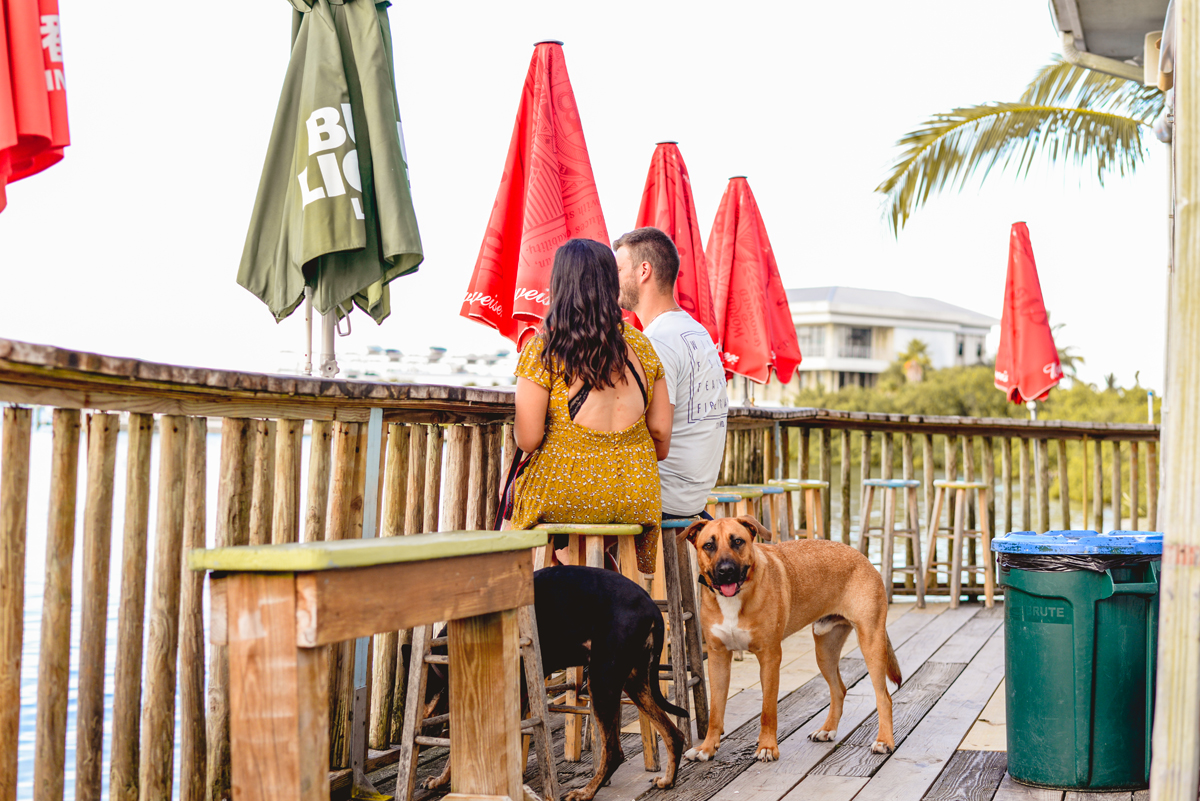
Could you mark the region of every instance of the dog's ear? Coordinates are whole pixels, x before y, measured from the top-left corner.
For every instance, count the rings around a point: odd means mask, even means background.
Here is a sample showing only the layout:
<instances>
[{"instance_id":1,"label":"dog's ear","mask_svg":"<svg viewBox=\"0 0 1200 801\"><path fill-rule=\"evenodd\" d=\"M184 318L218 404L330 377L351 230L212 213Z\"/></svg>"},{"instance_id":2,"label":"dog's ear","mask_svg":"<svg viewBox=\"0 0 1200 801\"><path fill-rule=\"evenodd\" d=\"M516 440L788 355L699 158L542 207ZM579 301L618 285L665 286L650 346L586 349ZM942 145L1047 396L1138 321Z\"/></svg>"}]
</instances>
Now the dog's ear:
<instances>
[{"instance_id":1,"label":"dog's ear","mask_svg":"<svg viewBox=\"0 0 1200 801\"><path fill-rule=\"evenodd\" d=\"M737 517L738 522L747 529L752 536L764 541L769 541L773 538L770 531L765 528L754 516L747 515Z\"/></svg>"},{"instance_id":2,"label":"dog's ear","mask_svg":"<svg viewBox=\"0 0 1200 801\"><path fill-rule=\"evenodd\" d=\"M690 542L695 546L695 539L698 534L710 520L698 520L685 529L680 530L677 535L677 541L685 539Z\"/></svg>"}]
</instances>

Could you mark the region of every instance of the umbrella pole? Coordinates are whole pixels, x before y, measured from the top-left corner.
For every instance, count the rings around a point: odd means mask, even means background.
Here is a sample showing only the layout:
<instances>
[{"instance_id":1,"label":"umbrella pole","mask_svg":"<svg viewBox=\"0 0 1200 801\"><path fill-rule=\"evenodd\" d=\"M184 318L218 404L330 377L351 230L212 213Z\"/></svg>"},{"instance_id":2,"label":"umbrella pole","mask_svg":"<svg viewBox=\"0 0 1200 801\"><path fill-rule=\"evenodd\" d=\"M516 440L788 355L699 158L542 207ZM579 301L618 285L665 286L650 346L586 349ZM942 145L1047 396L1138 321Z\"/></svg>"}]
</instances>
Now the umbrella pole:
<instances>
[{"instance_id":1,"label":"umbrella pole","mask_svg":"<svg viewBox=\"0 0 1200 801\"><path fill-rule=\"evenodd\" d=\"M312 319L312 291L311 287L305 286L305 326L306 334L304 356L304 374L308 376L312 376L312 348L313 342Z\"/></svg>"},{"instance_id":2,"label":"umbrella pole","mask_svg":"<svg viewBox=\"0 0 1200 801\"><path fill-rule=\"evenodd\" d=\"M1037 420L1037 405L1036 401L1027 401L1026 406L1030 413L1030 420Z\"/></svg>"},{"instance_id":3,"label":"umbrella pole","mask_svg":"<svg viewBox=\"0 0 1200 801\"><path fill-rule=\"evenodd\" d=\"M322 377L331 378L336 377L339 371L335 355L335 344L336 310L334 309L322 315L322 349L320 363L320 369Z\"/></svg>"}]
</instances>

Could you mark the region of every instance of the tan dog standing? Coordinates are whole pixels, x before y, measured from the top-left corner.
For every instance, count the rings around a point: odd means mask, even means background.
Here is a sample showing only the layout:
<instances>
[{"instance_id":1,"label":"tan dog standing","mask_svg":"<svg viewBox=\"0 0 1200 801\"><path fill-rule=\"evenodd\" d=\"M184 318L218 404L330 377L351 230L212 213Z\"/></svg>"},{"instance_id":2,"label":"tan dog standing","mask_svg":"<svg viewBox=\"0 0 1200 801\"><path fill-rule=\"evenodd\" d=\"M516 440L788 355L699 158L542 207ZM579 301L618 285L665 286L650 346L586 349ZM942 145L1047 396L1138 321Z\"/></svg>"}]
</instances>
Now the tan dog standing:
<instances>
[{"instance_id":1,"label":"tan dog standing","mask_svg":"<svg viewBox=\"0 0 1200 801\"><path fill-rule=\"evenodd\" d=\"M808 736L815 741L835 740L846 690L838 669L842 648L852 628L856 633L876 695L879 726L872 752L885 753L894 750L892 703L886 682L889 678L899 687L901 673L886 629L887 603L882 578L866 557L854 548L827 540L797 540L773 544L755 543L755 535L771 536L754 517L744 516L695 523L680 533L696 548L702 597L701 618L709 655L710 685L710 712L706 740L683 755L690 761L711 760L720 744L729 685L732 651L749 649L759 661L763 703L756 759L775 762L779 756L777 737L777 703L783 639L812 623L817 663L830 689L829 713L822 727Z\"/></svg>"}]
</instances>

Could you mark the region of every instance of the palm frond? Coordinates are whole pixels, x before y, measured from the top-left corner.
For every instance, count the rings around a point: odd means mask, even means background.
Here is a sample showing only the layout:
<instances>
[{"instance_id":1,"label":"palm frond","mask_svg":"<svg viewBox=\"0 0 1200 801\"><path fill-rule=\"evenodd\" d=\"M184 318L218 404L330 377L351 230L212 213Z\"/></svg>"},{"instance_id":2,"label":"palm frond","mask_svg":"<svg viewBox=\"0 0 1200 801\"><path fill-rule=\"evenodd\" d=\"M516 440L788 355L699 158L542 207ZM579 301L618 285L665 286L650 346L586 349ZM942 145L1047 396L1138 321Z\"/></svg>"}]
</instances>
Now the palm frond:
<instances>
[{"instance_id":1,"label":"palm frond","mask_svg":"<svg viewBox=\"0 0 1200 801\"><path fill-rule=\"evenodd\" d=\"M1025 177L1039 154L1051 163L1065 160L1077 167L1092 166L1101 185L1108 174L1130 175L1144 159L1146 149L1141 135L1164 108L1165 96L1155 88L1074 66L1058 58L1038 71L1018 102L968 106L935 115L901 138L897 144L903 150L876 191L886 195L887 217L896 236L916 210L934 194L955 185L961 190L973 175L983 180L997 167Z\"/></svg>"},{"instance_id":2,"label":"palm frond","mask_svg":"<svg viewBox=\"0 0 1200 801\"><path fill-rule=\"evenodd\" d=\"M1111 111L1082 107L1062 107L1020 102L968 106L933 116L916 129L904 135L897 144L904 151L891 167L889 176L874 190L887 196L887 212L893 233L897 235L917 208L925 204L932 195L956 184L960 191L973 175L983 181L994 168L1013 169L1019 177L1026 175L1040 153L1050 162L1069 160L1077 166L1093 165L1100 184L1113 171L1122 176L1133 172L1145 157L1142 129L1148 126L1140 120Z\"/></svg>"}]
</instances>

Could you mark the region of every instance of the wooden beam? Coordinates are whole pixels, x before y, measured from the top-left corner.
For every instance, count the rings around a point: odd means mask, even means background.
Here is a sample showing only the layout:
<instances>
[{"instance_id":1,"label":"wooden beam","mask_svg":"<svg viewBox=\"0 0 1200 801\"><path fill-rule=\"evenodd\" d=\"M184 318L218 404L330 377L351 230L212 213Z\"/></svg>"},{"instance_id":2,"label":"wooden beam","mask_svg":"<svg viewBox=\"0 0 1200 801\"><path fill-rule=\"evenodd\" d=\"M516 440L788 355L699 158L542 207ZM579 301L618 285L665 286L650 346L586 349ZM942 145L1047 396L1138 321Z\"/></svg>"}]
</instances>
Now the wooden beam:
<instances>
[{"instance_id":1,"label":"wooden beam","mask_svg":"<svg viewBox=\"0 0 1200 801\"><path fill-rule=\"evenodd\" d=\"M431 620L447 620L515 608L532 603L532 553L525 549L451 558L430 562L412 562L297 574L297 645L310 648L385 631L411 628ZM396 603L397 592L405 592L407 587L421 587L421 593L405 594L405 603Z\"/></svg>"},{"instance_id":2,"label":"wooden beam","mask_svg":"<svg viewBox=\"0 0 1200 801\"><path fill-rule=\"evenodd\" d=\"M1061 516L1062 520L1061 525L1064 530L1071 530L1070 495L1070 486L1067 451L1067 441L1059 439L1057 443L1057 452L1059 485Z\"/></svg>"},{"instance_id":3,"label":"wooden beam","mask_svg":"<svg viewBox=\"0 0 1200 801\"><path fill-rule=\"evenodd\" d=\"M205 655L203 604L204 573L183 569L180 598L179 687L181 731L180 736L180 801L205 801L207 788L206 763ZM185 472L185 510L183 523L184 551L206 547L206 490L207 420L203 418L188 418Z\"/></svg>"}]
</instances>

